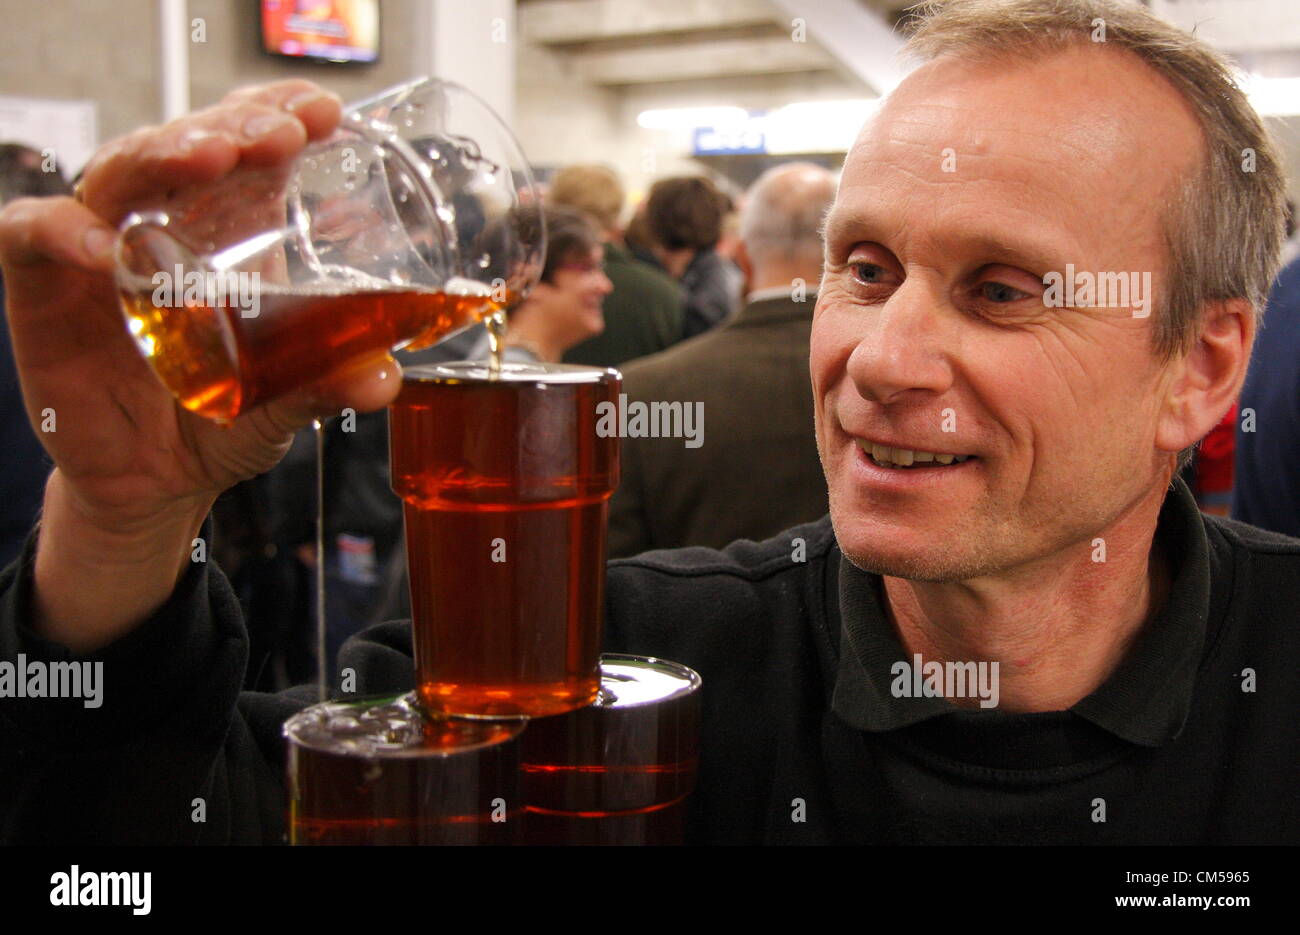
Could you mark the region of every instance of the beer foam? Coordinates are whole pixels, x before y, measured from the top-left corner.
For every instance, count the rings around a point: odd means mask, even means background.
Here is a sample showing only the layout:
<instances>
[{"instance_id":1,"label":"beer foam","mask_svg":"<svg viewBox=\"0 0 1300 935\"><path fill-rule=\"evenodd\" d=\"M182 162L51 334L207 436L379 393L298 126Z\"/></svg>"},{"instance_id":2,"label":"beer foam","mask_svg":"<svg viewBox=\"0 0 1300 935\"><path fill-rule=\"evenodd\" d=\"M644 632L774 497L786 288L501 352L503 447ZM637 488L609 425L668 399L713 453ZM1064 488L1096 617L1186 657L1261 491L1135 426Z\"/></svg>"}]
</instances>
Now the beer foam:
<instances>
[{"instance_id":1,"label":"beer foam","mask_svg":"<svg viewBox=\"0 0 1300 935\"><path fill-rule=\"evenodd\" d=\"M467 296L475 296L487 298L491 297L493 290L489 284L474 280L453 276L448 279L444 285L443 289L447 294Z\"/></svg>"},{"instance_id":2,"label":"beer foam","mask_svg":"<svg viewBox=\"0 0 1300 935\"><path fill-rule=\"evenodd\" d=\"M403 380L435 382L504 382L562 384L600 383L609 378L622 378L615 369L553 363L502 362L499 373L492 373L487 363L482 361L455 361L446 363L403 367Z\"/></svg>"},{"instance_id":3,"label":"beer foam","mask_svg":"<svg viewBox=\"0 0 1300 935\"><path fill-rule=\"evenodd\" d=\"M330 297L379 292L425 292L433 294L439 291L435 287L420 283L399 283L364 274L341 267L322 267L320 271L326 278L305 283L273 282L258 276L255 286L259 295L274 296ZM157 288L156 273L151 277L127 271L119 267L117 271L118 287L124 292L140 294L151 293ZM185 273L195 272L203 276L232 275L234 270L213 271L200 267ZM170 275L168 271L163 270L158 272ZM462 294L475 294L465 290ZM177 286L182 292L185 286Z\"/></svg>"},{"instance_id":4,"label":"beer foam","mask_svg":"<svg viewBox=\"0 0 1300 935\"><path fill-rule=\"evenodd\" d=\"M422 283L402 283L376 277L343 266L325 265L315 271L320 275L320 279L302 283L288 283L264 282L261 288L262 293L268 295L328 297L380 292L435 292L436 288Z\"/></svg>"}]
</instances>

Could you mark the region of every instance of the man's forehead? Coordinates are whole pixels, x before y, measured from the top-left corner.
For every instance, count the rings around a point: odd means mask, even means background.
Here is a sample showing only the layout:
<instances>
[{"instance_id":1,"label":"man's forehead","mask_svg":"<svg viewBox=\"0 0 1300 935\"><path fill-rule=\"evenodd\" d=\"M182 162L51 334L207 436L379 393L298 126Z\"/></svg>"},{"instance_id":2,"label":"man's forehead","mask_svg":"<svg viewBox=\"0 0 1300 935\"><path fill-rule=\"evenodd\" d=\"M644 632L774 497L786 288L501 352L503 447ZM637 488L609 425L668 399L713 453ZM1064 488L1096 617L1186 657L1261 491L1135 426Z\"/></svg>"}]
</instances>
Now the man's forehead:
<instances>
[{"instance_id":1,"label":"man's forehead","mask_svg":"<svg viewBox=\"0 0 1300 935\"><path fill-rule=\"evenodd\" d=\"M867 163L927 164L941 168L940 160L949 155L948 174L970 178L1014 178L1039 166L1065 176L1061 181L1084 187L1093 184L1131 186L1154 198L1199 157L1202 147L1200 128L1190 107L1167 80L1131 52L1085 43L1019 58L1003 54L995 58L944 57L918 68L899 85L864 128L846 159L845 175L850 177Z\"/></svg>"}]
</instances>

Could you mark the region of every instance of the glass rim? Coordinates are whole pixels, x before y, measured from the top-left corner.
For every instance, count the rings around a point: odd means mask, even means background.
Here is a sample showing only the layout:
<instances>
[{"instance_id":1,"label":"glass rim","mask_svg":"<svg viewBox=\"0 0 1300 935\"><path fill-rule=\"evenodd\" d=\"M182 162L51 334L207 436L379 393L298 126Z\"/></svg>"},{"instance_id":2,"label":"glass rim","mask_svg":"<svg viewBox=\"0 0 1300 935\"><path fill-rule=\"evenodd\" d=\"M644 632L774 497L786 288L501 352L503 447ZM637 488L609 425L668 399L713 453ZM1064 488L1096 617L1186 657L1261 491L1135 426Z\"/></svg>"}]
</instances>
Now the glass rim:
<instances>
[{"instance_id":1,"label":"glass rim","mask_svg":"<svg viewBox=\"0 0 1300 935\"><path fill-rule=\"evenodd\" d=\"M577 384L593 384L606 382L611 379L622 379L621 373L614 368L560 363L530 363L503 361L499 371L494 373L486 360L461 360L408 366L403 364L402 381L416 383L437 383L446 385L500 383Z\"/></svg>"},{"instance_id":2,"label":"glass rim","mask_svg":"<svg viewBox=\"0 0 1300 935\"><path fill-rule=\"evenodd\" d=\"M681 678L684 683L670 693L659 697L611 706L620 709L628 709L642 706L659 704L697 694L702 689L703 679L696 670L681 663L655 656L620 653L601 653L600 658L603 685L605 664L630 665Z\"/></svg>"},{"instance_id":3,"label":"glass rim","mask_svg":"<svg viewBox=\"0 0 1300 935\"><path fill-rule=\"evenodd\" d=\"M313 704L290 715L282 724L281 734L291 746L337 756L373 759L422 758L430 757L447 758L482 750L518 740L527 725L527 718L469 718L456 715L434 716L421 708L412 691L396 695L381 695L349 700L330 700ZM388 705L403 706L412 716L427 721L453 721L475 731L494 725L508 732L501 736L452 746L440 747L419 743L369 750L340 750L333 744L327 744L303 737L301 732L310 716L334 709L331 713L355 709L380 707Z\"/></svg>"}]
</instances>

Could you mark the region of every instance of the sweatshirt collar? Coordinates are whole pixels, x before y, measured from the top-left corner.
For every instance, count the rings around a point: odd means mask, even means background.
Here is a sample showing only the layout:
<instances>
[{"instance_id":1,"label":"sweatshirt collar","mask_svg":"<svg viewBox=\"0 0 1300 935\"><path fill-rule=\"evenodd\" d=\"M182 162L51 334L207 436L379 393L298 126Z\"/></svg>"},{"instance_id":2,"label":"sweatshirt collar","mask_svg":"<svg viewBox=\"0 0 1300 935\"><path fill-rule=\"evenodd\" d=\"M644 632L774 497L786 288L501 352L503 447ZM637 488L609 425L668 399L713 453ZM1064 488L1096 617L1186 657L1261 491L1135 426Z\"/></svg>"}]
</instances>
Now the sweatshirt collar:
<instances>
[{"instance_id":1,"label":"sweatshirt collar","mask_svg":"<svg viewBox=\"0 0 1300 935\"><path fill-rule=\"evenodd\" d=\"M1158 747L1177 737L1187 718L1207 628L1211 586L1209 547L1204 522L1189 488L1177 478L1159 513L1156 536L1175 571L1164 607L1143 627L1125 658L1103 684L1068 711L1112 735L1139 746ZM942 697L895 697L894 686L901 696L917 683L914 675L905 685L897 681L903 670L894 668L900 661L915 669L886 613L882 577L857 568L841 555L839 576L840 652L831 708L845 721L858 729L875 732L892 731L943 715L956 714L965 719L976 713L982 719L1027 717L1000 712L955 707Z\"/></svg>"}]
</instances>

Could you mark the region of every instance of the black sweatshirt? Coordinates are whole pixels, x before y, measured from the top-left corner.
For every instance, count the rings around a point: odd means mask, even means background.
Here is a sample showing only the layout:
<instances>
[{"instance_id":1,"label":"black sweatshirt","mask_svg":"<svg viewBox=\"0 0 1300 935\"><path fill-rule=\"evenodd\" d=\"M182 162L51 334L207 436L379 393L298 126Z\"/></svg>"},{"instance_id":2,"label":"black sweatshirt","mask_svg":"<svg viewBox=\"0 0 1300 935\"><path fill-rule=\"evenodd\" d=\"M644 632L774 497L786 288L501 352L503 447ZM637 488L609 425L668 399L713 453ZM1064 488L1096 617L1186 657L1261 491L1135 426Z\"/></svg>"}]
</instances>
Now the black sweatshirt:
<instances>
[{"instance_id":1,"label":"black sweatshirt","mask_svg":"<svg viewBox=\"0 0 1300 935\"><path fill-rule=\"evenodd\" d=\"M1185 485L1177 481L1162 510L1157 535L1176 576L1167 601L1105 684L1069 711L1028 714L953 707L943 698L894 697L892 665L909 659L882 610L881 580L844 562L827 518L764 542L653 553L609 565L606 645L611 650L663 656L692 666L704 676L700 782L691 804L690 839L702 843L1300 843L1300 541L1199 513ZM282 720L314 698L305 688L275 696L240 693L247 642L237 603L218 568L200 563L186 573L169 602L137 631L91 658L104 663L104 703L94 710L75 699L0 699L0 840L5 842L270 843L284 840ZM406 691L413 682L409 625L395 622L370 629L347 644L339 664L356 668L359 695ZM0 661L73 659L66 651L27 633L32 537L22 560L0 574ZM204 799L206 822L192 821L197 798Z\"/></svg>"}]
</instances>

